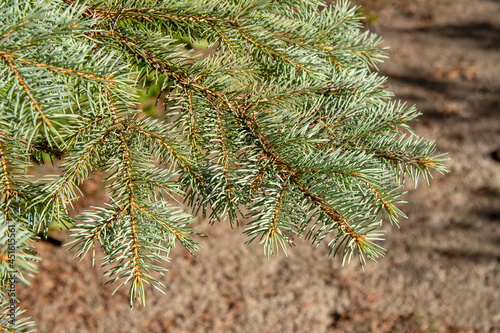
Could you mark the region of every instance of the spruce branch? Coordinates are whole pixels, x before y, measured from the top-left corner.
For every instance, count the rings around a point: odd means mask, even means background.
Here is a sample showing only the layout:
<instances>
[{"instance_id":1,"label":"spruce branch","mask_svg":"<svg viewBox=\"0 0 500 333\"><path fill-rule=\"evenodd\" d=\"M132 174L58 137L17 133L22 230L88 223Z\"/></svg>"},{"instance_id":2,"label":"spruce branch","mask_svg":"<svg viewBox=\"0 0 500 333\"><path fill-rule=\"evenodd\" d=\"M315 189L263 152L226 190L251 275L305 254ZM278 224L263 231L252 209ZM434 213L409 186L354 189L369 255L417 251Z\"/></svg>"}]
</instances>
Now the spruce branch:
<instances>
[{"instance_id":1,"label":"spruce branch","mask_svg":"<svg viewBox=\"0 0 500 333\"><path fill-rule=\"evenodd\" d=\"M14 222L24 237L19 249L28 249L39 233L46 237L52 225L71 228L70 247L81 260L91 251L93 265L97 247L102 247L108 282L129 287L130 304L144 305L146 284L161 291L165 284L158 278L165 273L170 251L177 242L192 255L201 248L195 218L176 207L183 199L195 215L209 218L209 223L226 220L238 227L243 218L248 242L260 239L267 257L294 245L294 238L303 237L316 246L325 245L330 256L341 255L343 265L357 255L361 266L384 255L381 226L386 219L395 225L404 214L399 208L406 178L429 180L432 171L446 173L445 156L437 154L435 143L418 137L407 124L419 115L415 108L394 101L386 88L386 79L378 74L375 67L385 56L378 35L361 31L360 17L346 0L319 10L325 4L314 0L208 2L204 1L112 1L34 0L30 6L15 0L0 3L0 227ZM78 187L99 171L110 202L88 209L74 219L70 218L71 207L80 195ZM163 102L163 111L157 110L154 118L141 111L139 95L144 88L151 90L159 90L155 100ZM53 158L61 159L60 174L30 179L29 167ZM212 52L205 57L195 57L183 44L204 41ZM26 275L31 274L32 266L26 265ZM21 254L27 260L31 252Z\"/></svg>"},{"instance_id":2,"label":"spruce branch","mask_svg":"<svg viewBox=\"0 0 500 333\"><path fill-rule=\"evenodd\" d=\"M14 65L12 61L12 56L2 52L0 53L0 57L7 65L11 70L13 74L16 78L18 83L22 88L28 97L30 102L35 110L38 112L39 116L44 124L44 125L51 126L51 122L47 117L33 94L31 90L27 85L22 77Z\"/></svg>"}]
</instances>

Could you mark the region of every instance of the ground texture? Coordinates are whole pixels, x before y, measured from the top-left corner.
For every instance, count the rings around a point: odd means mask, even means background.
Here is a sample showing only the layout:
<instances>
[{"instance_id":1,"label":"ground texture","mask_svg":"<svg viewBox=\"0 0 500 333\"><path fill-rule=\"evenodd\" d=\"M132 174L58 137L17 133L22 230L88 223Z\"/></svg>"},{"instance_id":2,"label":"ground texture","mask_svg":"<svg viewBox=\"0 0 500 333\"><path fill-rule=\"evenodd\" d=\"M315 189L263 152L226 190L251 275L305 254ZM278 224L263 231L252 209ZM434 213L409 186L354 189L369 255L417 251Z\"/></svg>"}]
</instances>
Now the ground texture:
<instances>
[{"instance_id":1,"label":"ground texture","mask_svg":"<svg viewBox=\"0 0 500 333\"><path fill-rule=\"evenodd\" d=\"M113 286L106 286L101 267L90 269L90 261L76 262L63 248L44 243L36 245L42 259L39 267L40 273L32 282L32 287L18 289L21 304L38 323L40 332L240 332L500 332L500 163L495 160L493 152L500 148L500 0L460 0L358 1L372 22L367 26L384 37L384 46L390 46L390 59L380 67L396 97L417 105L423 116L412 126L419 135L436 140L440 152L449 152L451 172L445 176L436 176L429 187L422 184L415 190L410 188L406 198L410 203L402 207L409 218L399 229L389 226L385 243L388 253L378 264L370 263L364 272L355 263L342 269L338 259L326 259L327 251L300 241L289 253L289 257L280 256L267 261L259 244L245 245L241 231L222 224L209 228L197 260L192 259L179 247L174 252L164 281L168 288L165 295L149 291L148 307L130 310L125 288L112 296ZM93 181L82 186L90 196L82 205L100 204L102 189ZM54 234L63 239L64 234Z\"/></svg>"}]
</instances>

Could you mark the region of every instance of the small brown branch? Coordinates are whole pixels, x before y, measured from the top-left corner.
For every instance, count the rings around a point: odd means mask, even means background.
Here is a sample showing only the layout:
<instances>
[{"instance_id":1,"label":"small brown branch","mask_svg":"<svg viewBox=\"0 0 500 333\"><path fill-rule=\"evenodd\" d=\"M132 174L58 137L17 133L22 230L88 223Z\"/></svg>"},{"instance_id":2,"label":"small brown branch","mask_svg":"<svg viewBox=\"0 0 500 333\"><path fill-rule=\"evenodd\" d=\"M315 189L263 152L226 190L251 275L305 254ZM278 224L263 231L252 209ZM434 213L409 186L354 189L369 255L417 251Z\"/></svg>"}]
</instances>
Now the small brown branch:
<instances>
[{"instance_id":1,"label":"small brown branch","mask_svg":"<svg viewBox=\"0 0 500 333\"><path fill-rule=\"evenodd\" d=\"M136 222L135 217L131 211L130 213L131 226L132 240L132 244L133 250L132 257L134 268L134 278L139 281L143 280L143 276L140 270L139 257L140 252L138 248L138 240L136 226Z\"/></svg>"},{"instance_id":2,"label":"small brown branch","mask_svg":"<svg viewBox=\"0 0 500 333\"><path fill-rule=\"evenodd\" d=\"M119 18L124 18L143 19L149 21L153 18L156 19L161 18L159 19L173 20L190 23L198 23L221 22L237 24L245 19L222 18L213 16L182 16L165 13L164 11L169 9L163 7L149 8L133 8L119 7L118 5L117 10L106 10L108 7L87 7L83 14L92 18L109 19L116 24ZM64 0L64 2L73 5L76 1L68 0Z\"/></svg>"},{"instance_id":3,"label":"small brown branch","mask_svg":"<svg viewBox=\"0 0 500 333\"><path fill-rule=\"evenodd\" d=\"M337 223L342 231L353 239L354 239L357 245L363 245L365 237L365 235L358 235L354 229L350 225L347 221L337 210L330 208L328 204L321 198L310 193L307 188L300 186L298 182L295 182L299 185L298 189L302 192L304 196L308 198L316 205L328 216L335 222Z\"/></svg>"},{"instance_id":4,"label":"small brown branch","mask_svg":"<svg viewBox=\"0 0 500 333\"><path fill-rule=\"evenodd\" d=\"M5 151L3 147L3 145L0 141L0 162L2 170L2 179L4 186L5 192L8 198L9 197L10 197L12 193L11 183L10 183L8 171L7 162L5 156Z\"/></svg>"},{"instance_id":5,"label":"small brown branch","mask_svg":"<svg viewBox=\"0 0 500 333\"><path fill-rule=\"evenodd\" d=\"M22 26L28 23L29 22L31 21L27 20L23 22L17 25L17 26L5 33L1 36L0 35L0 39L6 38L7 37L11 34L17 29Z\"/></svg>"},{"instance_id":6,"label":"small brown branch","mask_svg":"<svg viewBox=\"0 0 500 333\"><path fill-rule=\"evenodd\" d=\"M327 129L331 134L333 138L336 138L336 136L331 127L329 126L320 119L319 118L315 118L316 121Z\"/></svg>"},{"instance_id":7,"label":"small brown branch","mask_svg":"<svg viewBox=\"0 0 500 333\"><path fill-rule=\"evenodd\" d=\"M268 49L265 45L254 40L245 34L245 33L241 27L237 26L233 26L236 30L239 35L245 40L255 46L263 52L273 57L278 58L285 62L292 64L295 67L309 74L310 74L310 71L305 68L301 65L297 63L283 55L278 53L272 49Z\"/></svg>"},{"instance_id":8,"label":"small brown branch","mask_svg":"<svg viewBox=\"0 0 500 333\"><path fill-rule=\"evenodd\" d=\"M226 181L226 192L229 202L232 202L231 195L231 190L229 186L230 182L228 167L228 157L226 145L226 138L224 137L222 123L220 115L220 111L219 109L208 95L206 95L207 99L215 111L217 120L218 134L221 147L222 157L222 165L224 169L224 174Z\"/></svg>"},{"instance_id":9,"label":"small brown branch","mask_svg":"<svg viewBox=\"0 0 500 333\"><path fill-rule=\"evenodd\" d=\"M112 79L112 75L105 77L101 77L96 75L78 71L68 68L61 67L48 64L29 61L22 58L16 58L10 53L5 52L0 50L0 57L5 57L20 63L24 65L33 66L43 68L48 70L66 75L72 75L83 78L102 81L106 85L112 85L112 86L116 85L114 82L110 81Z\"/></svg>"},{"instance_id":10,"label":"small brown branch","mask_svg":"<svg viewBox=\"0 0 500 333\"><path fill-rule=\"evenodd\" d=\"M126 176L127 188L129 204L129 210L133 209L134 202L133 187L133 179L131 171L132 170L131 161L131 156L124 138L123 137L122 133L118 133L118 137L120 142L121 149L122 149L124 165L126 170Z\"/></svg>"},{"instance_id":11,"label":"small brown branch","mask_svg":"<svg viewBox=\"0 0 500 333\"><path fill-rule=\"evenodd\" d=\"M188 105L188 111L190 122L190 130L189 137L188 137L191 143L191 145L193 149L197 149L196 136L198 133L196 126L196 122L193 107L191 90L187 87L186 87L185 91L187 99Z\"/></svg>"},{"instance_id":12,"label":"small brown branch","mask_svg":"<svg viewBox=\"0 0 500 333\"><path fill-rule=\"evenodd\" d=\"M320 42L322 39L326 37L326 36L343 22L347 19L347 15L346 17L342 18L342 20L336 24L331 27L324 33L313 42L317 43Z\"/></svg>"},{"instance_id":13,"label":"small brown branch","mask_svg":"<svg viewBox=\"0 0 500 333\"><path fill-rule=\"evenodd\" d=\"M93 125L96 124L104 119L108 118L106 117L98 117L96 118L84 126L75 131L74 133L66 138L66 140L70 140L77 136L86 130Z\"/></svg>"},{"instance_id":14,"label":"small brown branch","mask_svg":"<svg viewBox=\"0 0 500 333\"><path fill-rule=\"evenodd\" d=\"M50 120L48 119L39 105L37 101L28 87L17 70L8 56L3 53L0 53L0 56L7 65L11 70L17 79L19 84L22 88L28 97L32 105L39 114L42 121L44 123L48 126L52 126Z\"/></svg>"},{"instance_id":15,"label":"small brown branch","mask_svg":"<svg viewBox=\"0 0 500 333\"><path fill-rule=\"evenodd\" d=\"M233 46L219 30L217 24L215 23L209 23L209 24L211 27L216 33L218 35L225 45L227 45L232 52L242 56L241 53L236 50Z\"/></svg>"},{"instance_id":16,"label":"small brown branch","mask_svg":"<svg viewBox=\"0 0 500 333\"><path fill-rule=\"evenodd\" d=\"M213 16L182 16L165 13L166 8L162 7L152 8L130 8L116 7L118 11L102 11L103 8L98 7L93 9L94 13L99 13L102 18L108 18L116 20L121 17L125 19L129 18L138 19L142 19L150 21L152 19L159 19L172 20L190 23L200 23L219 22L236 24L237 23L243 21L243 19L222 18Z\"/></svg>"},{"instance_id":17,"label":"small brown branch","mask_svg":"<svg viewBox=\"0 0 500 333\"><path fill-rule=\"evenodd\" d=\"M132 259L134 267L134 279L140 280L144 277L140 271L140 265L138 261L139 260L140 252L138 245L139 240L137 235L136 220L134 209L136 205L135 202L133 190L134 185L133 183L132 168L131 155L128 148L127 144L121 132L118 136L120 143L121 148L124 166L126 170L126 178L128 197L127 208L130 219L130 224L132 239Z\"/></svg>"},{"instance_id":18,"label":"small brown branch","mask_svg":"<svg viewBox=\"0 0 500 333\"><path fill-rule=\"evenodd\" d=\"M165 139L161 138L159 135L145 131L141 129L133 127L129 127L128 129L143 135L164 147L169 151L174 158L180 162L184 167L199 183L203 183L202 178L194 172L192 168L188 165L187 161L169 144L167 143Z\"/></svg>"},{"instance_id":19,"label":"small brown branch","mask_svg":"<svg viewBox=\"0 0 500 333\"><path fill-rule=\"evenodd\" d=\"M358 177L359 174L356 174L354 175L357 181L360 182L365 183L373 192L376 196L377 198L384 207L388 213L394 212L393 211L393 209L391 205L380 193L374 186L367 181Z\"/></svg>"},{"instance_id":20,"label":"small brown branch","mask_svg":"<svg viewBox=\"0 0 500 333\"><path fill-rule=\"evenodd\" d=\"M91 241L94 241L100 234L104 229L109 228L110 228L113 223L117 221L118 216L122 214L127 208L128 210L128 206L124 206L126 207L121 208L114 213L112 217L103 223L99 228L95 230L90 238Z\"/></svg>"},{"instance_id":21,"label":"small brown branch","mask_svg":"<svg viewBox=\"0 0 500 333\"><path fill-rule=\"evenodd\" d=\"M100 145L111 132L116 131L116 127L111 127L101 135L101 136L87 151L76 163L72 165L71 171L63 176L64 180L63 181L52 195L50 201L47 205L55 200L58 195L70 180L70 179L74 177L77 172L79 168Z\"/></svg>"},{"instance_id":22,"label":"small brown branch","mask_svg":"<svg viewBox=\"0 0 500 333\"><path fill-rule=\"evenodd\" d=\"M283 198L284 192L287 187L289 178L290 178L290 174L284 181L283 185L278 195L277 203L276 204L273 214L273 218L271 222L271 230L273 230L272 232L277 229L276 224L281 204Z\"/></svg>"},{"instance_id":23,"label":"small brown branch","mask_svg":"<svg viewBox=\"0 0 500 333\"><path fill-rule=\"evenodd\" d=\"M181 242L184 237L184 235L179 231L175 228L174 228L163 221L159 219L152 213L142 207L138 205L136 207L141 211L150 217L157 223L166 228L174 234L176 238Z\"/></svg>"},{"instance_id":24,"label":"small brown branch","mask_svg":"<svg viewBox=\"0 0 500 333\"><path fill-rule=\"evenodd\" d=\"M426 159L422 157L412 156L407 153L403 151L393 150L385 150L382 148L377 148L365 147L357 145L355 148L361 151L366 151L370 153L373 153L375 158L384 160L388 160L392 162L400 162L402 161L419 165L425 168L433 167L436 164L429 159Z\"/></svg>"}]
</instances>

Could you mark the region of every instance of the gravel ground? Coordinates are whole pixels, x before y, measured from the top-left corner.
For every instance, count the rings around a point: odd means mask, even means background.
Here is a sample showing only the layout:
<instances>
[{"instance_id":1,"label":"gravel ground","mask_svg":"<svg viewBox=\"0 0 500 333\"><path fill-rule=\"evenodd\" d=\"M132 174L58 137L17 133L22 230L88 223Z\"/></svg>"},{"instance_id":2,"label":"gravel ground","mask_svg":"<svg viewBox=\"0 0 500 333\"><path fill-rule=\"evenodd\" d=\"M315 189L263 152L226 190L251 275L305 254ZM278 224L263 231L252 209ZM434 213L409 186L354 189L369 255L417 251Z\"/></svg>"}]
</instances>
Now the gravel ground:
<instances>
[{"instance_id":1,"label":"gravel ground","mask_svg":"<svg viewBox=\"0 0 500 333\"><path fill-rule=\"evenodd\" d=\"M166 295L149 291L147 308L129 309L127 292L124 288L112 296L113 286L106 285L101 268L90 269L90 260L76 261L60 247L40 242L36 247L43 259L39 266L40 272L30 288L18 286L21 304L38 323L40 332L347 332L500 332L500 164L491 155L500 145L500 1L490 0L429 0L400 1L360 1L371 21L368 27L384 37L384 46L390 46L390 59L379 68L387 77L395 96L417 106L424 115L412 126L419 135L436 140L439 151L449 152L451 172L445 176L436 176L428 187L421 184L417 190L410 188L406 198L410 203L402 207L409 218L398 229L389 225L385 244L389 254L377 264L369 263L364 272L355 263L341 269L338 259L326 259L327 251L299 241L287 256L274 257L268 262L259 244L244 245L245 237L223 223L207 229L208 239L202 239L203 249L195 261L179 247L173 253L164 282L167 286ZM85 183L82 190L90 196L82 205L96 205L104 200L98 182ZM55 237L63 238L64 234L56 232Z\"/></svg>"}]
</instances>

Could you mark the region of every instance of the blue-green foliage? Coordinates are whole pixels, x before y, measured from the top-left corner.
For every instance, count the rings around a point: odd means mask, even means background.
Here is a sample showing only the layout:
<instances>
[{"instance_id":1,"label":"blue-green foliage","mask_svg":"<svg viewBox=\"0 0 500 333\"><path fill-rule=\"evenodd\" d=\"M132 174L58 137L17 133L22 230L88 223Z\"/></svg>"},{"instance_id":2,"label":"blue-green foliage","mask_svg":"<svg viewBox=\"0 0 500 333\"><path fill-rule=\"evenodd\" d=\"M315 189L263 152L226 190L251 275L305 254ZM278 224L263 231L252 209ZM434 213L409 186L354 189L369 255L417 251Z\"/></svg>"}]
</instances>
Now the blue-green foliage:
<instances>
[{"instance_id":1,"label":"blue-green foliage","mask_svg":"<svg viewBox=\"0 0 500 333\"><path fill-rule=\"evenodd\" d=\"M188 1L28 1L6 0L0 6L0 214L3 224L12 223L34 235L47 233L48 226L55 223L72 228L71 245L82 258L98 244L105 252L103 263L112 282L130 285L130 301L145 304L144 282L161 289L159 277L176 241L192 253L200 248L193 218L176 207L175 200L185 200L197 213L213 222L226 219L235 226L243 217L249 241L260 239L268 256L292 245L294 237L305 237L315 244L327 244L331 255L342 252L342 262L348 262L355 253L363 266L366 258L374 260L382 254L380 226L385 218L394 223L404 215L397 207L405 177L428 179L431 170L446 171L433 143L416 137L406 123L418 116L416 109L394 101L384 86L385 79L377 74L376 65L385 55L377 35L361 31L360 17L346 0L326 8L321 1L278 0ZM87 211L75 221L68 216L74 201L79 197L78 186L96 172L103 172L110 200L105 206ZM35 180L25 172L34 161L43 161L43 155L61 159L60 173ZM144 101L144 82L163 105L161 114L151 108L142 113L139 102ZM202 43L212 51L208 57L194 57L180 40ZM33 268L18 263L21 271L31 272ZM250 212L246 216L240 212L243 206Z\"/></svg>"}]
</instances>

